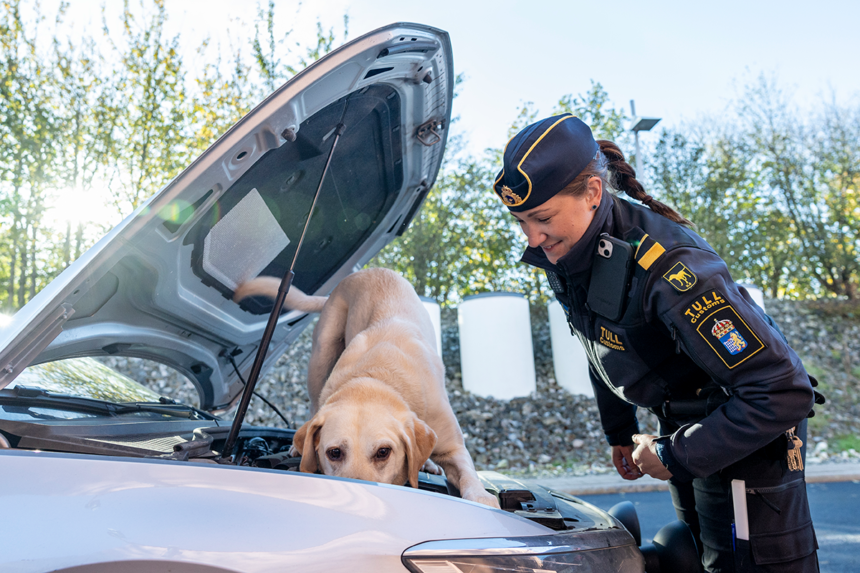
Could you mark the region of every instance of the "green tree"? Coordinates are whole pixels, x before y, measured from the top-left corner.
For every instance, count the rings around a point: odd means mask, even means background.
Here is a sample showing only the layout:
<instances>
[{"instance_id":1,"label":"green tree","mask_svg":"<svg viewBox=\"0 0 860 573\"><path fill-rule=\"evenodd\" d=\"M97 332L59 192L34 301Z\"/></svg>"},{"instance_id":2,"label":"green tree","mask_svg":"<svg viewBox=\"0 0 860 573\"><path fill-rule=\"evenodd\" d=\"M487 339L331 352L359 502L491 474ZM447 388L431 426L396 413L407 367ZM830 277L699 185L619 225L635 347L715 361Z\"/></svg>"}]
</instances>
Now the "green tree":
<instances>
[{"instance_id":1,"label":"green tree","mask_svg":"<svg viewBox=\"0 0 860 573\"><path fill-rule=\"evenodd\" d=\"M463 193L479 189L487 182L489 175L482 165L468 158L453 165L447 165L405 234L380 253L372 264L376 266L385 266L401 273L414 285L418 293L435 299L441 303L460 294L459 286L453 278L459 275L465 258L460 250L468 242L469 224L461 218L475 192L466 197Z\"/></svg>"},{"instance_id":2,"label":"green tree","mask_svg":"<svg viewBox=\"0 0 860 573\"><path fill-rule=\"evenodd\" d=\"M697 225L697 230L727 263L736 279L754 282L772 297L808 297L826 294L857 298L860 278L860 216L856 192L860 169L860 108L828 103L815 112L800 112L772 78L761 77L746 87L743 96L719 119L702 120L695 129L688 126L664 132L649 162L656 196L675 206Z\"/></svg>"},{"instance_id":3,"label":"green tree","mask_svg":"<svg viewBox=\"0 0 860 573\"><path fill-rule=\"evenodd\" d=\"M478 159L466 157L445 166L430 194L405 234L387 247L372 262L372 266L385 266L401 273L415 286L418 293L435 299L441 304L455 303L468 295L493 291L511 291L527 293L540 299L543 295L541 282L528 267L516 263L526 244L514 221L491 190L496 170L491 158Z\"/></svg>"},{"instance_id":4,"label":"green tree","mask_svg":"<svg viewBox=\"0 0 860 573\"><path fill-rule=\"evenodd\" d=\"M98 50L95 42L67 25L65 4L61 4L52 28L37 8L15 0L0 2L0 303L7 311L20 307L75 258L105 229L97 223L79 224L63 221L50 228L44 214L66 193L87 194L107 188L117 215L125 215L165 184L281 82L333 48L340 35L318 23L316 41L306 46L284 43L290 32L278 36L274 26L274 2L260 10L254 26L236 32L250 57L244 57L241 45L226 55L204 42L197 52L206 63L191 72L179 53L179 37L166 34L167 11L163 0L124 1L120 19L109 22L103 10L102 27L110 50Z\"/></svg>"},{"instance_id":5,"label":"green tree","mask_svg":"<svg viewBox=\"0 0 860 573\"><path fill-rule=\"evenodd\" d=\"M38 12L30 28L24 23L19 0L0 4L0 140L0 232L2 236L5 288L3 293L7 310L16 309L34 296L40 286L40 262L38 254L47 189L53 182L58 151L55 133L58 122L53 103L55 86L37 51L37 35L44 19Z\"/></svg>"},{"instance_id":6,"label":"green tree","mask_svg":"<svg viewBox=\"0 0 860 573\"><path fill-rule=\"evenodd\" d=\"M109 79L112 74L91 37L77 43L70 38L62 40L55 36L53 40L52 67L54 71L53 81L56 87L55 109L59 119L56 137L62 149L57 167L58 171L57 189L53 189L52 196L62 193L75 193L82 200L92 200L94 183L105 167L112 163L114 144L113 137L119 121L123 104L121 95ZM76 221L73 238L72 221L68 220L62 239L62 258L60 270L79 257L86 246L83 221ZM57 24L63 24L64 11L62 7Z\"/></svg>"},{"instance_id":7,"label":"green tree","mask_svg":"<svg viewBox=\"0 0 860 573\"><path fill-rule=\"evenodd\" d=\"M715 250L727 264L736 280L750 282L762 288L773 298L784 294L790 264L795 248L791 240L791 229L780 210L770 203L761 192L760 173L750 163L750 151L742 136L730 128L721 130L710 122L703 122L694 130L687 128L663 132L649 160L650 180L654 195L674 207L696 225L696 230Z\"/></svg>"},{"instance_id":8,"label":"green tree","mask_svg":"<svg viewBox=\"0 0 860 573\"><path fill-rule=\"evenodd\" d=\"M163 0L152 0L153 14L149 17L136 15L129 5L129 0L124 0L124 10L121 18L122 32L118 42L112 39L107 22L102 25L119 62L115 75L113 88L122 95L123 105L113 131L111 148L112 167L107 174L109 187L114 205L120 213L127 213L159 189L193 158L193 151L188 145L191 106L186 92L185 73L179 53L179 37L165 37L166 12ZM145 6L141 1L141 12L145 12Z\"/></svg>"},{"instance_id":9,"label":"green tree","mask_svg":"<svg viewBox=\"0 0 860 573\"><path fill-rule=\"evenodd\" d=\"M773 79L762 76L747 88L737 107L739 120L745 131L748 144L758 163L764 187L762 191L769 200L781 210L793 231L798 249L796 256L802 270L810 275L824 291L852 299L858 298L860 278L860 212L857 208L856 192L860 165L860 110L831 103L820 112L803 116Z\"/></svg>"}]
</instances>

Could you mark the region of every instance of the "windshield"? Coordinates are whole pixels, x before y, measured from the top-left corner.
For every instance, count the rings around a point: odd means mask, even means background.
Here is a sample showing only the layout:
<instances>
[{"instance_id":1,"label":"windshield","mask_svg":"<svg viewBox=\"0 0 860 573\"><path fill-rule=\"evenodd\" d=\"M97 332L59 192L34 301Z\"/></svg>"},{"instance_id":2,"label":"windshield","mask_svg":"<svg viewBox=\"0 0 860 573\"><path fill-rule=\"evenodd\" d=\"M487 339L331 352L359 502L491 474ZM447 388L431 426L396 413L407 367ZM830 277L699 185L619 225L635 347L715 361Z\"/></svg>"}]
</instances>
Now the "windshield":
<instances>
[{"instance_id":1,"label":"windshield","mask_svg":"<svg viewBox=\"0 0 860 573\"><path fill-rule=\"evenodd\" d=\"M158 402L160 397L158 394L127 377L91 358L73 358L27 367L8 388L19 386L39 388L48 392L107 401L116 403L139 402Z\"/></svg>"}]
</instances>

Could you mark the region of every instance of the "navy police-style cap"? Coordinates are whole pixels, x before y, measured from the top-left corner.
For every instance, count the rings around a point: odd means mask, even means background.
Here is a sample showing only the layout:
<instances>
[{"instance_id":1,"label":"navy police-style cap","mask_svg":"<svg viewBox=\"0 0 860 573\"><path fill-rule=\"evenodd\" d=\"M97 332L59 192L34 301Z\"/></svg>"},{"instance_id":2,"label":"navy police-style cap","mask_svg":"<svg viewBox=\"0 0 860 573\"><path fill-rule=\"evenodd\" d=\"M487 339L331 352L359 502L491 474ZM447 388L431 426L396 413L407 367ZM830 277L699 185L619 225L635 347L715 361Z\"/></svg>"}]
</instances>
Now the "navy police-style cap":
<instances>
[{"instance_id":1,"label":"navy police-style cap","mask_svg":"<svg viewBox=\"0 0 860 573\"><path fill-rule=\"evenodd\" d=\"M599 148L588 125L570 113L544 119L526 127L509 141L503 154L503 168L494 184L494 190L511 212L521 212L537 207L555 195L576 178L595 157Z\"/></svg>"}]
</instances>

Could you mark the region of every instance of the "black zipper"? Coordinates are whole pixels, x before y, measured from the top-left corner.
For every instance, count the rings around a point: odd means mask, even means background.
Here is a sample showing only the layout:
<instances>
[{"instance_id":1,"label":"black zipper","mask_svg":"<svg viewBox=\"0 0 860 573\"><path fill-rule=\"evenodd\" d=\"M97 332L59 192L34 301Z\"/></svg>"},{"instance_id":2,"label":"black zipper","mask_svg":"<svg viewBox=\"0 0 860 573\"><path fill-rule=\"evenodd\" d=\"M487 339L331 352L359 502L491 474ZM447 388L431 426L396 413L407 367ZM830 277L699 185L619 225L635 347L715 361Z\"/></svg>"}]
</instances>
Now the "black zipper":
<instances>
[{"instance_id":1,"label":"black zipper","mask_svg":"<svg viewBox=\"0 0 860 573\"><path fill-rule=\"evenodd\" d=\"M747 494L752 494L775 493L784 491L791 488L799 486L800 482L804 482L803 478L799 478L776 486L751 488L746 488Z\"/></svg>"}]
</instances>

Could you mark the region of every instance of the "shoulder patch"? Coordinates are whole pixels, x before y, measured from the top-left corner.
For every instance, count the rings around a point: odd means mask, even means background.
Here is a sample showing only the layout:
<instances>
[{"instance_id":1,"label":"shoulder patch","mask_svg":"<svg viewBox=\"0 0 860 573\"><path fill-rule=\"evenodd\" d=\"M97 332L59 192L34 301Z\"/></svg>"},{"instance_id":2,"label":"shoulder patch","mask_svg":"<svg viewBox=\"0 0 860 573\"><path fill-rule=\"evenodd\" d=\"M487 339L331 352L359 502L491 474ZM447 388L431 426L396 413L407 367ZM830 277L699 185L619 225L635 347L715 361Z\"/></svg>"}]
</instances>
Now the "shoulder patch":
<instances>
[{"instance_id":1,"label":"shoulder patch","mask_svg":"<svg viewBox=\"0 0 860 573\"><path fill-rule=\"evenodd\" d=\"M658 259L663 255L666 249L647 234L646 234L633 245L637 247L634 256L634 258L641 267L647 271L654 263Z\"/></svg>"},{"instance_id":2,"label":"shoulder patch","mask_svg":"<svg viewBox=\"0 0 860 573\"><path fill-rule=\"evenodd\" d=\"M685 292L692 288L697 282L697 278L695 274L686 267L683 263L679 261L668 271L663 275L663 279L670 283L675 289L681 292Z\"/></svg>"},{"instance_id":3,"label":"shoulder patch","mask_svg":"<svg viewBox=\"0 0 860 573\"><path fill-rule=\"evenodd\" d=\"M713 291L708 295L701 296L685 313L685 317L690 318L692 324L697 324L696 330L719 357L728 369L732 369L767 347L761 340L718 291ZM710 301L710 306L706 308L705 301ZM702 310L697 310L697 305L701 305Z\"/></svg>"}]
</instances>

